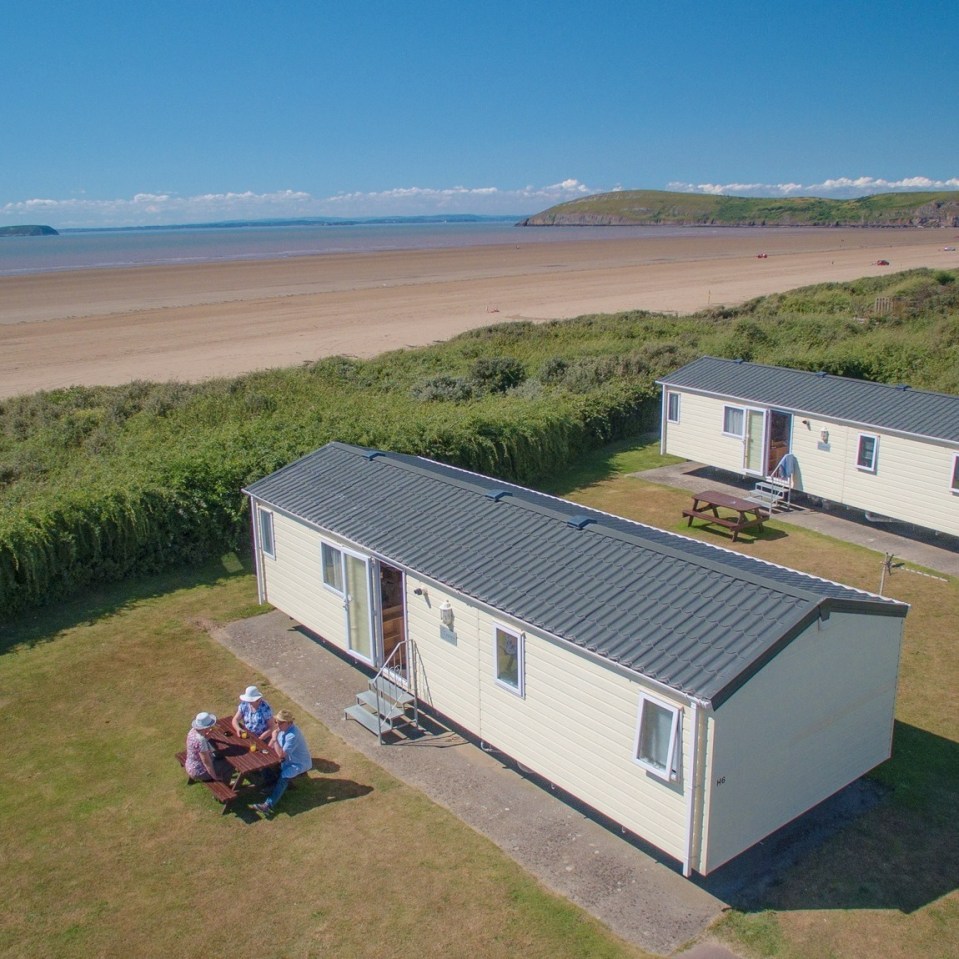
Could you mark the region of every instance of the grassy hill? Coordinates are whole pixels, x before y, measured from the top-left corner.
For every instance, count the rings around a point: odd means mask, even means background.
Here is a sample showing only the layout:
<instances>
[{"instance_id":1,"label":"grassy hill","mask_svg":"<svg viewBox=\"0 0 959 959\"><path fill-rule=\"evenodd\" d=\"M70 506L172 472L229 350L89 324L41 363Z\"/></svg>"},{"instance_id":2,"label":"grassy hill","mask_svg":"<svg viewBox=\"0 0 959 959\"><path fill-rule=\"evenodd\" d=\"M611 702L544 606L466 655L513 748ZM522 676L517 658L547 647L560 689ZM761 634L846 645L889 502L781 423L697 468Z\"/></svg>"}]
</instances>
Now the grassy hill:
<instances>
[{"instance_id":1,"label":"grassy hill","mask_svg":"<svg viewBox=\"0 0 959 959\"><path fill-rule=\"evenodd\" d=\"M588 226L619 225L836 226L859 227L955 227L959 226L959 192L887 193L847 200L837 200L813 197L753 198L658 191L618 191L581 198L554 206L521 222L526 226L574 225Z\"/></svg>"}]
</instances>

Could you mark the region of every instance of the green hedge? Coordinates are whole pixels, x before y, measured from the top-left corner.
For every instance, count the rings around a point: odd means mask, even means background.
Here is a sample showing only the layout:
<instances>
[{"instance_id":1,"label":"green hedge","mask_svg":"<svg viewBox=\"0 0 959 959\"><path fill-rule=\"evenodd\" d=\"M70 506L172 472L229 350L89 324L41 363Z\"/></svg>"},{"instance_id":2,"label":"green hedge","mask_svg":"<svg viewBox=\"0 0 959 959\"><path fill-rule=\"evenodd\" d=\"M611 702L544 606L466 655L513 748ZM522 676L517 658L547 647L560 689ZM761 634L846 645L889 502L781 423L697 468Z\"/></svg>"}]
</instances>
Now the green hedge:
<instances>
[{"instance_id":1,"label":"green hedge","mask_svg":"<svg viewBox=\"0 0 959 959\"><path fill-rule=\"evenodd\" d=\"M640 430L657 421L658 404L650 389L643 395L618 391L577 401L570 407L528 409L473 413L452 419L423 415L398 423L351 420L338 430L334 421L318 432L278 434L276 447L264 446L247 430L231 448L216 444L150 467L150 475L128 485L72 487L7 513L0 527L0 616L7 618L28 608L71 596L94 585L196 562L242 545L248 534L247 503L240 491L244 485L333 438L439 459L464 468L522 482L554 472L591 447Z\"/></svg>"}]
</instances>

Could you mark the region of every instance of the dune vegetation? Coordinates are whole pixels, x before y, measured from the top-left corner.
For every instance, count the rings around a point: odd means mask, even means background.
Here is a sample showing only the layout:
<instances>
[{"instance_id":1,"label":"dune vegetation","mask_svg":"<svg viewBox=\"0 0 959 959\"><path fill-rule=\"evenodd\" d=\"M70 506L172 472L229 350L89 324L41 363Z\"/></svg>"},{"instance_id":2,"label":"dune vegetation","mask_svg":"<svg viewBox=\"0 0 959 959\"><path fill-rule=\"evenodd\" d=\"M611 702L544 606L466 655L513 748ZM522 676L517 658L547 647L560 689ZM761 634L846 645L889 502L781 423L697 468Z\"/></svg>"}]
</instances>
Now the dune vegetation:
<instances>
[{"instance_id":1,"label":"dune vegetation","mask_svg":"<svg viewBox=\"0 0 959 959\"><path fill-rule=\"evenodd\" d=\"M702 354L758 361L959 393L959 285L955 271L918 270L845 284L819 285L682 317L637 312L542 323L509 323L476 330L427 348L388 353L367 361L336 357L302 366L195 384L134 382L120 387L72 388L15 397L0 403L0 618L74 594L86 587L202 561L237 546L249 532L243 486L332 439L420 455L527 484L556 472L577 455L659 424L657 377Z\"/></svg>"}]
</instances>

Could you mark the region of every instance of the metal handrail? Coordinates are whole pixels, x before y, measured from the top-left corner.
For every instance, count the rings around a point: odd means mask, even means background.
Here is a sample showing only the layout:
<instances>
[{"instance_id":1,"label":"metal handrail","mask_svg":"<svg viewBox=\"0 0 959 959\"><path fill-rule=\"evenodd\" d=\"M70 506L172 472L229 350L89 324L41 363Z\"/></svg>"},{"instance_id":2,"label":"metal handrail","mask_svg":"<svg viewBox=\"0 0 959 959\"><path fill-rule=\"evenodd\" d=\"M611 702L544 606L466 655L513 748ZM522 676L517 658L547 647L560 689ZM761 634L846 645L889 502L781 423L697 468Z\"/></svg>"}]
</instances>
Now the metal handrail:
<instances>
[{"instance_id":1,"label":"metal handrail","mask_svg":"<svg viewBox=\"0 0 959 959\"><path fill-rule=\"evenodd\" d=\"M374 676L372 684L376 697L377 727L378 741L382 745L383 728L382 693L377 679L384 677L395 686L406 689L413 697L413 726L419 729L418 716L418 701L416 677L417 673L415 664L416 648L409 639L402 639L394 648ZM387 676L387 671L394 668L390 665L402 650L409 654L405 659L407 676L405 682L396 682L401 674L396 671Z\"/></svg>"}]
</instances>

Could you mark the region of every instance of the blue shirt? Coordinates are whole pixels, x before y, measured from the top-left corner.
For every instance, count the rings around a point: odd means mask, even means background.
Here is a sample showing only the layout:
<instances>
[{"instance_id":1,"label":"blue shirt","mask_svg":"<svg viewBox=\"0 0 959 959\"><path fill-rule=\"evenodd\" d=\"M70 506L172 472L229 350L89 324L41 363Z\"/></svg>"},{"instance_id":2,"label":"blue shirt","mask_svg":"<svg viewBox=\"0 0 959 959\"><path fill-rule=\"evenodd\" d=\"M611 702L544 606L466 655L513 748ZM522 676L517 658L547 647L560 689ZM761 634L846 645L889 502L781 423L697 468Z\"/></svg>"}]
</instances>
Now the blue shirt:
<instances>
[{"instance_id":1,"label":"blue shirt","mask_svg":"<svg viewBox=\"0 0 959 959\"><path fill-rule=\"evenodd\" d=\"M276 743L286 754L281 767L281 775L286 778L292 778L312 768L312 759L309 748L304 738L299 730L294 724L287 729L279 732Z\"/></svg>"},{"instance_id":2,"label":"blue shirt","mask_svg":"<svg viewBox=\"0 0 959 959\"><path fill-rule=\"evenodd\" d=\"M239 711L242 722L245 728L257 737L267 730L272 715L272 709L266 701L261 699L254 709L254 704L243 701L239 703Z\"/></svg>"}]
</instances>

